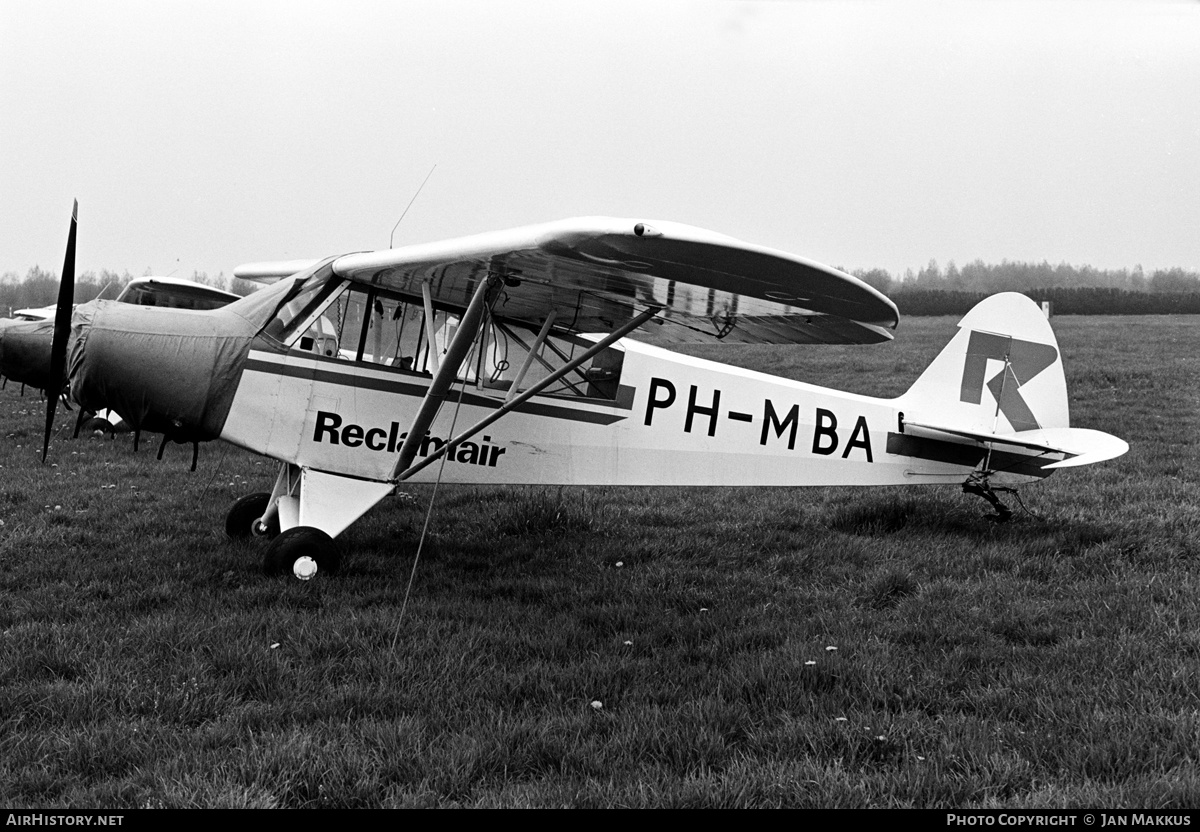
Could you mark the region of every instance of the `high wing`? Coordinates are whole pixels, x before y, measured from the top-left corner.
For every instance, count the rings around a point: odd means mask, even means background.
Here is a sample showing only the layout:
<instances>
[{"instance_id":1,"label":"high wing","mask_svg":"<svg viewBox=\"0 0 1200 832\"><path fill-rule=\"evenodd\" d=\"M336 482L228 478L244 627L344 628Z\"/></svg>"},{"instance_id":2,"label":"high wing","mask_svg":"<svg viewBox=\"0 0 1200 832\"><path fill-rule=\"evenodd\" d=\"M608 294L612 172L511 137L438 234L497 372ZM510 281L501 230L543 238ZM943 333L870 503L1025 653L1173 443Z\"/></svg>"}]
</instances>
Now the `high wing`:
<instances>
[{"instance_id":1,"label":"high wing","mask_svg":"<svg viewBox=\"0 0 1200 832\"><path fill-rule=\"evenodd\" d=\"M611 331L650 308L662 308L654 324L641 330L639 337L664 345L714 338L743 343L875 343L890 340L899 318L895 305L879 292L851 275L806 259L679 223L596 217L567 220L394 249L343 255L332 262L334 275L375 286L418 298L427 282L434 302L449 309L465 309L480 282L492 274L504 278L505 288L492 310L497 317L538 325L555 309L556 324L577 332ZM236 269L236 276L262 280L294 273L304 261L251 264Z\"/></svg>"}]
</instances>

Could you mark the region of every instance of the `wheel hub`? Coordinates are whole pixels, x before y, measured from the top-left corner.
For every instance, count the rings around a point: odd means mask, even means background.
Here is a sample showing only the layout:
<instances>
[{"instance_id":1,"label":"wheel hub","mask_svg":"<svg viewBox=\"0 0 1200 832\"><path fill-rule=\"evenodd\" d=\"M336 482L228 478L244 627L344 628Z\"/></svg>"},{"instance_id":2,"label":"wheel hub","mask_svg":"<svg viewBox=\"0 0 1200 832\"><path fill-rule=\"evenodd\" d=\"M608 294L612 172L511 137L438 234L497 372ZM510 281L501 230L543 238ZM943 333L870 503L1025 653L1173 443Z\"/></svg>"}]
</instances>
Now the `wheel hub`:
<instances>
[{"instance_id":1,"label":"wheel hub","mask_svg":"<svg viewBox=\"0 0 1200 832\"><path fill-rule=\"evenodd\" d=\"M306 556L301 556L294 561L293 568L293 573L295 577L303 581L309 580L317 574L318 570L318 564L313 558Z\"/></svg>"}]
</instances>

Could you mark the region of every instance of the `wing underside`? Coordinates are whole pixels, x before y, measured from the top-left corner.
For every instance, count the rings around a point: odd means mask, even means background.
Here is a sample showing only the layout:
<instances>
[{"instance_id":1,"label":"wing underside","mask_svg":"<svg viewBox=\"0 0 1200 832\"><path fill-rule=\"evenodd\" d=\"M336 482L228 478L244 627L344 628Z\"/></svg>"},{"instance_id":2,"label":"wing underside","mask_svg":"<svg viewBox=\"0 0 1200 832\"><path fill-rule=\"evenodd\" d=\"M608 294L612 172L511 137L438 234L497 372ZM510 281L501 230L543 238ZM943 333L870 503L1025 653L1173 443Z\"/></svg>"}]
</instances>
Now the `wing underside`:
<instances>
[{"instance_id":1,"label":"wing underside","mask_svg":"<svg viewBox=\"0 0 1200 832\"><path fill-rule=\"evenodd\" d=\"M499 317L537 325L554 309L557 325L579 332L609 332L650 307L663 310L653 324L642 329L637 337L663 344L716 339L746 343L873 343L889 340L899 318L894 303L852 275L795 256L680 224L601 218L584 218L389 250L345 255L333 261L335 275L416 298L427 282L434 301L445 308L465 309L479 283L494 274L503 278L504 287L492 311Z\"/></svg>"}]
</instances>

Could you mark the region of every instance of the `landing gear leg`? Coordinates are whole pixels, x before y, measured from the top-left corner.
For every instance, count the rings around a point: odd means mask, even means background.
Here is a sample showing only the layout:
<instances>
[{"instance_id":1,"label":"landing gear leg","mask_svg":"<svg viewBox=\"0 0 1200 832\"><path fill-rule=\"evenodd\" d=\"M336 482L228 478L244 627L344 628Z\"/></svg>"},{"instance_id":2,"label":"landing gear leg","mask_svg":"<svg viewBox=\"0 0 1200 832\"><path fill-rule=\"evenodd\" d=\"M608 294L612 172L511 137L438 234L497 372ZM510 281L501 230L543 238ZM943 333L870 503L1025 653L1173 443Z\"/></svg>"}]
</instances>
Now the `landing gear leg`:
<instances>
[{"instance_id":1,"label":"landing gear leg","mask_svg":"<svg viewBox=\"0 0 1200 832\"><path fill-rule=\"evenodd\" d=\"M244 495L230 509L226 517L225 528L227 536L234 540L247 538L252 535L257 536L273 537L279 534L278 513L269 511L271 494L264 492ZM262 523L265 516L266 522Z\"/></svg>"},{"instance_id":2,"label":"landing gear leg","mask_svg":"<svg viewBox=\"0 0 1200 832\"><path fill-rule=\"evenodd\" d=\"M963 483L962 488L964 493L976 495L981 497L989 502L997 512L995 515L986 515L988 519L998 523L1008 522L1011 518L1013 513L998 497L987 476L976 474ZM1013 492L1013 489L1001 488L997 490Z\"/></svg>"}]
</instances>

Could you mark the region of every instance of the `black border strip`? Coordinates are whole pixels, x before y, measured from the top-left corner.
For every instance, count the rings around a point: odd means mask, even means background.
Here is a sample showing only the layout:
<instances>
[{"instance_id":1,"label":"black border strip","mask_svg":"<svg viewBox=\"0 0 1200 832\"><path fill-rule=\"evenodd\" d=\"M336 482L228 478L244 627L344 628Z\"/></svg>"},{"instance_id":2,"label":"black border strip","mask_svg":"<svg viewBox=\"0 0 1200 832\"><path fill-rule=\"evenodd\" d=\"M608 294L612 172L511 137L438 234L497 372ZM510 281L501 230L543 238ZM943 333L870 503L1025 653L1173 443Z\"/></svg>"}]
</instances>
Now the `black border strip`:
<instances>
[{"instance_id":1,"label":"black border strip","mask_svg":"<svg viewBox=\"0 0 1200 832\"><path fill-rule=\"evenodd\" d=\"M988 448L889 432L887 437L886 452L891 455L902 456L975 468L984 460L988 453ZM991 449L991 471L1045 478L1053 472L1044 467L1059 460L1042 455L1036 456Z\"/></svg>"},{"instance_id":2,"label":"black border strip","mask_svg":"<svg viewBox=\"0 0 1200 832\"><path fill-rule=\"evenodd\" d=\"M425 396L431 379L425 383L357 374L341 370L325 369L288 363L278 363L251 357L247 359L244 370L298 378L360 389L366 389L420 398ZM513 411L539 416L605 425L624 420L628 416L623 413L604 413L571 408L540 402L531 401L518 406ZM604 402L599 406L626 411L632 410L635 389L621 384L616 402ZM494 410L500 409L504 401L475 393L465 392L462 400L464 404ZM587 404L600 404L592 401Z\"/></svg>"}]
</instances>

